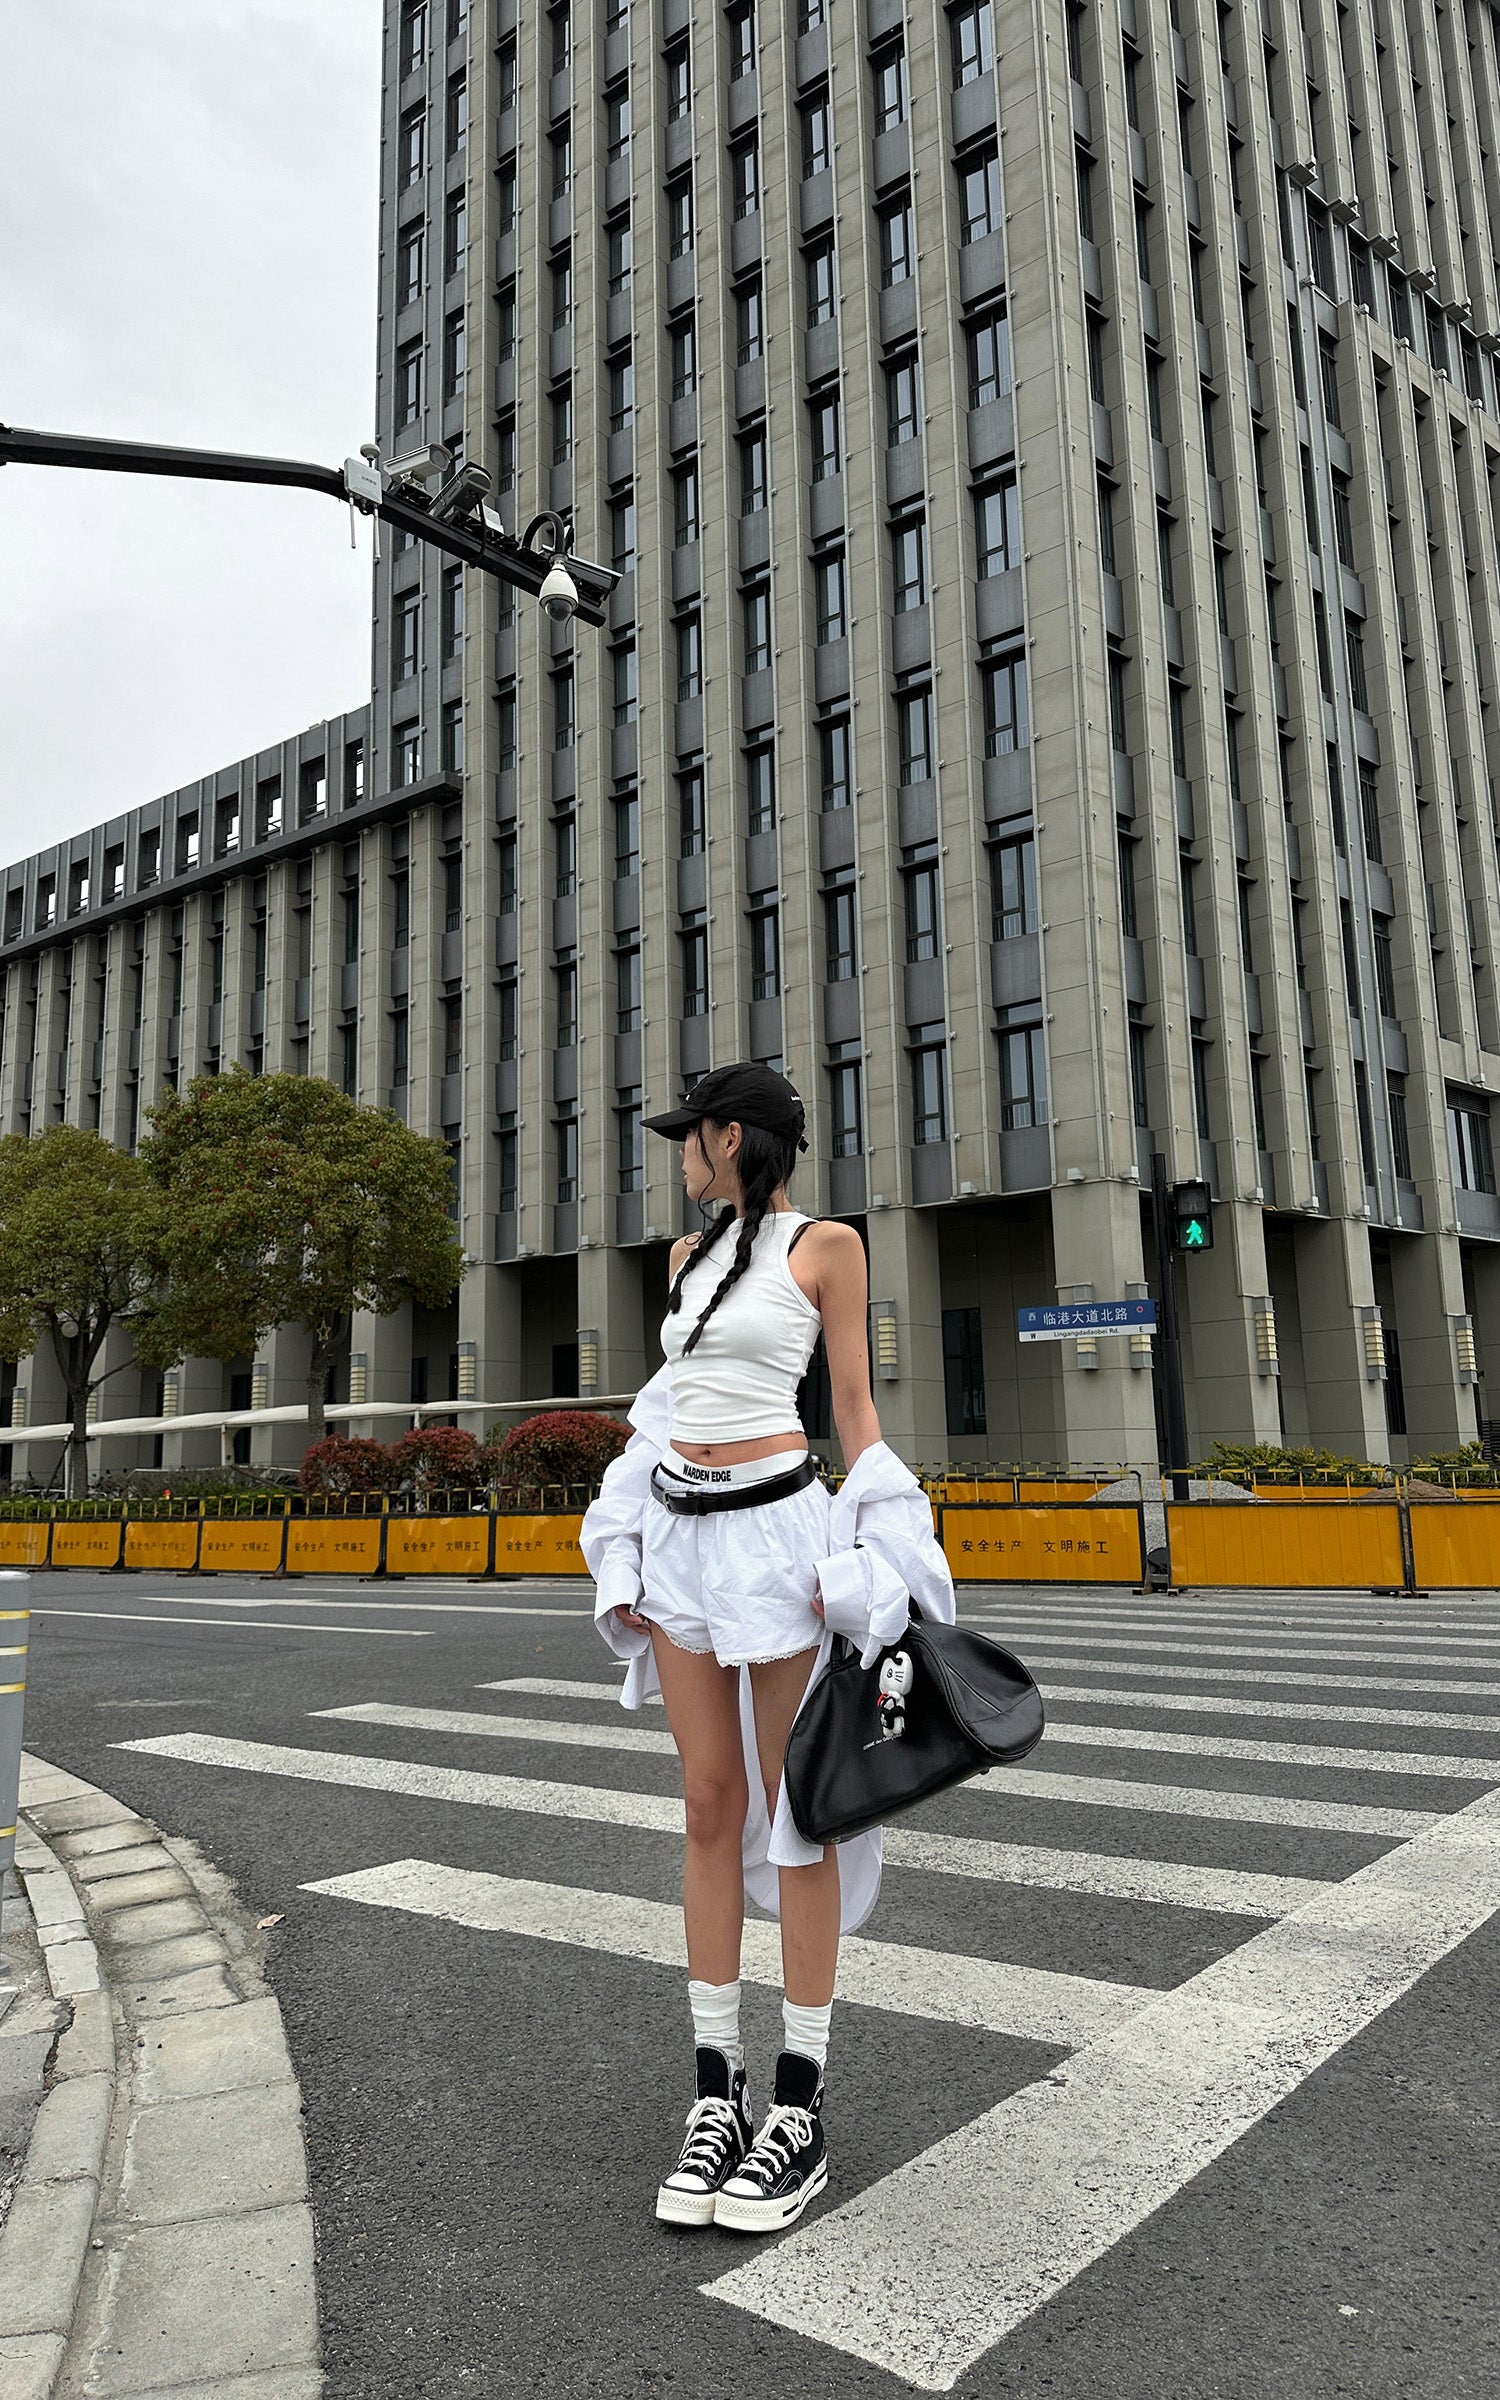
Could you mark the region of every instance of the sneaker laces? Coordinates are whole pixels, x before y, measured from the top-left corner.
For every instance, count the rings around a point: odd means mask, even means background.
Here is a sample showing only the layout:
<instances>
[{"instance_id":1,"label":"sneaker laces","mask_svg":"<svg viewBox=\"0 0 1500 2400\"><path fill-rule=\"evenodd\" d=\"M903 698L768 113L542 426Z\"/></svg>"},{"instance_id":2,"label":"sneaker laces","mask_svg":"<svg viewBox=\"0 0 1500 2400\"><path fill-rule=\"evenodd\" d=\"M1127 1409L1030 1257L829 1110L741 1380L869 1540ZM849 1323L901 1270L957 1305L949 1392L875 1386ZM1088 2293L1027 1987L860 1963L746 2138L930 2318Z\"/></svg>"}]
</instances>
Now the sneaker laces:
<instances>
[{"instance_id":1,"label":"sneaker laces","mask_svg":"<svg viewBox=\"0 0 1500 2400\"><path fill-rule=\"evenodd\" d=\"M771 2109L738 2173L738 2177L748 2177L762 2184L769 2183L786 2166L793 2163L798 2152L811 2147L813 2140L813 2118L809 2109L776 2103Z\"/></svg>"},{"instance_id":2,"label":"sneaker laces","mask_svg":"<svg viewBox=\"0 0 1500 2400\"><path fill-rule=\"evenodd\" d=\"M737 2143L739 2118L730 2102L715 2095L698 2099L689 2113L684 2144L674 2173L694 2173L711 2176L719 2164L724 2145Z\"/></svg>"}]
</instances>

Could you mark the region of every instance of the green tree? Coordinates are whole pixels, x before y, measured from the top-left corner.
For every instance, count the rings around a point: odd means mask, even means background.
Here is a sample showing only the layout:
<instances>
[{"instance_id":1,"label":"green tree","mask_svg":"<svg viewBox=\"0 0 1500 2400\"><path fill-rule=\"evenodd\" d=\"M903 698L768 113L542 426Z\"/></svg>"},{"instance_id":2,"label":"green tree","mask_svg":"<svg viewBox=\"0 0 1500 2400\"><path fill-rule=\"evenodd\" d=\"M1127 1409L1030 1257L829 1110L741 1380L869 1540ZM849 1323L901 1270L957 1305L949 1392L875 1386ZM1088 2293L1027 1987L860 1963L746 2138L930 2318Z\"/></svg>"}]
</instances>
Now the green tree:
<instances>
[{"instance_id":1,"label":"green tree","mask_svg":"<svg viewBox=\"0 0 1500 2400\"><path fill-rule=\"evenodd\" d=\"M462 1277L463 1255L450 1214L451 1164L443 1143L414 1134L391 1112L358 1105L321 1079L283 1074L254 1077L237 1065L227 1075L195 1078L184 1096L168 1088L150 1114L154 1132L142 1143L142 1164L166 1204L165 1291L148 1336L149 1355L160 1364L190 1353L224 1359L254 1349L262 1334L280 1324L299 1323L308 1334L307 1406L310 1442L324 1438L326 1381L336 1348L356 1308L386 1316L408 1302L441 1306Z\"/></svg>"},{"instance_id":2,"label":"green tree","mask_svg":"<svg viewBox=\"0 0 1500 2400\"><path fill-rule=\"evenodd\" d=\"M87 1495L87 1409L92 1393L118 1368L95 1373L99 1357L112 1326L129 1325L139 1338L153 1315L158 1286L162 1231L161 1199L136 1158L113 1147L95 1131L59 1124L37 1135L14 1134L0 1139L0 1355L20 1357L49 1340L64 1380L71 1424L67 1447L68 1497Z\"/></svg>"}]
</instances>

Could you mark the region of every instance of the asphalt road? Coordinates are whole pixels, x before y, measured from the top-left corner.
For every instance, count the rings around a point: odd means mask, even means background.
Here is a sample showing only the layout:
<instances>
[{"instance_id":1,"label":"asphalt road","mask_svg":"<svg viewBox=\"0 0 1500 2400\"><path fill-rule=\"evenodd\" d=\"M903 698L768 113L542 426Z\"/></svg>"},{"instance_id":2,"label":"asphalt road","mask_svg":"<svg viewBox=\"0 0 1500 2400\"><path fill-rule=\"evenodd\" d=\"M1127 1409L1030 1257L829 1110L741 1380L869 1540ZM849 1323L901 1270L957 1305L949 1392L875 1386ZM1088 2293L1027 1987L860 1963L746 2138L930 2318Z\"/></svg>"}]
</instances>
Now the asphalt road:
<instances>
[{"instance_id":1,"label":"asphalt road","mask_svg":"<svg viewBox=\"0 0 1500 2400\"><path fill-rule=\"evenodd\" d=\"M837 2400L931 2389L1083 2400L1397 2400L1500 2392L1500 2083L1495 2056L1500 1960L1500 1638L1500 1599L967 1592L960 1601L1029 1658L1050 1698L1049 1735L1027 1766L929 1804L893 1842L880 1907L848 1959L829 2070L830 2193L781 2244L658 2228L651 2205L690 2094L691 2039L681 1970L670 1962L680 1858L661 1711L621 1712L585 1585L364 1585L61 1575L34 1577L27 1745L201 1846L256 1916L281 1914L269 1961L306 2099L329 2400L765 2394ZM762 2101L780 2013L769 1981L746 1992L753 2089Z\"/></svg>"}]
</instances>

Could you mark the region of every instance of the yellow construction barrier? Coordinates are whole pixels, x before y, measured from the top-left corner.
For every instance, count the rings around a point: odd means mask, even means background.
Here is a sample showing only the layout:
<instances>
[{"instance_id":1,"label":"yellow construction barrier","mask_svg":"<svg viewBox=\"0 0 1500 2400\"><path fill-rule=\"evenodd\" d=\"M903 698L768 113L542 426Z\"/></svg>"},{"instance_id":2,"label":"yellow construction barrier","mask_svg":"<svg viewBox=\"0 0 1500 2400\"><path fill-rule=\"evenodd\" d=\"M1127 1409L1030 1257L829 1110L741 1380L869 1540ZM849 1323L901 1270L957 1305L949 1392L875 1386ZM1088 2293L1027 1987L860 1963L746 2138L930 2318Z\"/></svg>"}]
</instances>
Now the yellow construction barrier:
<instances>
[{"instance_id":1,"label":"yellow construction barrier","mask_svg":"<svg viewBox=\"0 0 1500 2400\"><path fill-rule=\"evenodd\" d=\"M1500 1582L1500 1514L1490 1519L1484 1510L1418 1502L1409 1507L1409 1523L1415 1581L1418 1589L1493 1588Z\"/></svg>"},{"instance_id":2,"label":"yellow construction barrier","mask_svg":"<svg viewBox=\"0 0 1500 2400\"><path fill-rule=\"evenodd\" d=\"M485 1514L459 1518L391 1517L387 1519L385 1568L391 1574L451 1573L469 1575L486 1575L489 1565L490 1518Z\"/></svg>"},{"instance_id":3,"label":"yellow construction barrier","mask_svg":"<svg viewBox=\"0 0 1500 2400\"><path fill-rule=\"evenodd\" d=\"M12 1521L0 1521L0 1567L40 1567L47 1563L49 1538L52 1528L49 1521Z\"/></svg>"},{"instance_id":4,"label":"yellow construction barrier","mask_svg":"<svg viewBox=\"0 0 1500 2400\"><path fill-rule=\"evenodd\" d=\"M1107 1483L1099 1479L1068 1479L1064 1478L1034 1479L1021 1478L1015 1496L1022 1503L1077 1503L1091 1500L1098 1491L1108 1488Z\"/></svg>"},{"instance_id":5,"label":"yellow construction barrier","mask_svg":"<svg viewBox=\"0 0 1500 2400\"><path fill-rule=\"evenodd\" d=\"M497 1575L538 1574L585 1575L587 1571L578 1541L582 1512L570 1515L498 1515L495 1520L494 1571Z\"/></svg>"},{"instance_id":6,"label":"yellow construction barrier","mask_svg":"<svg viewBox=\"0 0 1500 2400\"><path fill-rule=\"evenodd\" d=\"M381 1520L377 1518L329 1518L290 1520L287 1526L286 1568L288 1573L375 1574L380 1564Z\"/></svg>"},{"instance_id":7,"label":"yellow construction barrier","mask_svg":"<svg viewBox=\"0 0 1500 2400\"><path fill-rule=\"evenodd\" d=\"M286 1520L282 1517L214 1520L206 1519L202 1522L199 1564L203 1571L237 1573L271 1573L281 1569Z\"/></svg>"},{"instance_id":8,"label":"yellow construction barrier","mask_svg":"<svg viewBox=\"0 0 1500 2400\"><path fill-rule=\"evenodd\" d=\"M1168 1504L1165 1513L1172 1582L1177 1585L1269 1589L1400 1588L1405 1582L1400 1516L1394 1497L1389 1501L1304 1500Z\"/></svg>"},{"instance_id":9,"label":"yellow construction barrier","mask_svg":"<svg viewBox=\"0 0 1500 2400\"><path fill-rule=\"evenodd\" d=\"M108 1570L118 1566L121 1556L123 1525L121 1519L59 1522L54 1524L50 1564L55 1568L72 1567Z\"/></svg>"},{"instance_id":10,"label":"yellow construction barrier","mask_svg":"<svg viewBox=\"0 0 1500 2400\"><path fill-rule=\"evenodd\" d=\"M1112 1506L973 1506L944 1504L939 1511L939 1538L955 1580L1108 1584L1141 1582L1143 1569L1139 1510Z\"/></svg>"},{"instance_id":11,"label":"yellow construction barrier","mask_svg":"<svg viewBox=\"0 0 1500 2400\"><path fill-rule=\"evenodd\" d=\"M124 1563L127 1568L157 1571L191 1571L198 1564L199 1522L196 1518L175 1520L147 1521L127 1521L125 1529Z\"/></svg>"}]
</instances>

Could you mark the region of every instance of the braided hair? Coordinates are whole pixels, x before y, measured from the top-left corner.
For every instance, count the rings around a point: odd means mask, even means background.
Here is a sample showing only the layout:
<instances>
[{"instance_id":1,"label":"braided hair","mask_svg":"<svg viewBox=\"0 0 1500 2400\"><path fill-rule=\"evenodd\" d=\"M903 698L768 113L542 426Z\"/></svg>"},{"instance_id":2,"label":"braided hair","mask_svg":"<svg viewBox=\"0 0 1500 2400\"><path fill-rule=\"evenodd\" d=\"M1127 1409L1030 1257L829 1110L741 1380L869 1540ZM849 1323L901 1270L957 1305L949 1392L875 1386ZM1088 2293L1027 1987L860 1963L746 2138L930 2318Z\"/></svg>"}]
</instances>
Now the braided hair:
<instances>
[{"instance_id":1,"label":"braided hair","mask_svg":"<svg viewBox=\"0 0 1500 2400\"><path fill-rule=\"evenodd\" d=\"M745 1212L738 1220L733 1206L720 1210L684 1261L670 1291L668 1313L679 1312L685 1278L713 1249L728 1228L738 1222L739 1230L734 1260L687 1339L683 1356L695 1348L710 1317L749 1267L753 1244L777 1188L789 1182L797 1158L796 1140L754 1125L741 1123L742 1140L737 1159ZM696 1134L702 1151L701 1131Z\"/></svg>"}]
</instances>

